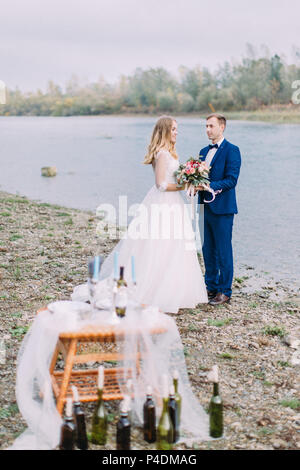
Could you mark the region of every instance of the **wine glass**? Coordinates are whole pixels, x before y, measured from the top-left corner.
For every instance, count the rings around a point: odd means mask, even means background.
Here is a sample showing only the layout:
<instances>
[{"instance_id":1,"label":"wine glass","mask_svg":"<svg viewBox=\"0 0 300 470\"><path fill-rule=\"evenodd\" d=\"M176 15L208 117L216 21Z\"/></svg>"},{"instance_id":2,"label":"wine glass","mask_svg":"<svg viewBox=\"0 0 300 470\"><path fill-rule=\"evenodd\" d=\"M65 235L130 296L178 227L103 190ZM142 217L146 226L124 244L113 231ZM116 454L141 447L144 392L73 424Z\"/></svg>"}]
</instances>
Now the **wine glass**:
<instances>
[{"instance_id":1,"label":"wine glass","mask_svg":"<svg viewBox=\"0 0 300 470\"><path fill-rule=\"evenodd\" d=\"M110 316L109 323L113 325L114 324L118 324L120 321L119 317L117 316L115 308L116 306L117 285L117 280L111 277L109 283L111 295L111 299Z\"/></svg>"}]
</instances>

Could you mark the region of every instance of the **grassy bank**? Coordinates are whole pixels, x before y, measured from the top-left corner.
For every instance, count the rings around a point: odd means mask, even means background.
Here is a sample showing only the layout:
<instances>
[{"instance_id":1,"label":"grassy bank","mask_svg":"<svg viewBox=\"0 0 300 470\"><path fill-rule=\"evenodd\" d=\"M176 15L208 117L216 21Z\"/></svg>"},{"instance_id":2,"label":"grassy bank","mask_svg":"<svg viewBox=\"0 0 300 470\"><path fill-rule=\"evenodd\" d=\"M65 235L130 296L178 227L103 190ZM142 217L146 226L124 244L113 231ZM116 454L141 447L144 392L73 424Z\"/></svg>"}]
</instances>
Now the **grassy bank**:
<instances>
[{"instance_id":1,"label":"grassy bank","mask_svg":"<svg viewBox=\"0 0 300 470\"><path fill-rule=\"evenodd\" d=\"M253 111L246 111L226 112L224 113L228 119L248 121L255 121L275 123L281 124L300 124L300 105L292 105L294 106L271 107L267 107L259 110Z\"/></svg>"},{"instance_id":2,"label":"grassy bank","mask_svg":"<svg viewBox=\"0 0 300 470\"><path fill-rule=\"evenodd\" d=\"M231 304L214 308L205 304L195 309L182 309L177 316L173 315L182 338L188 372L193 390L206 410L211 396L211 385L207 380L207 372L213 364L218 363L221 375L220 387L224 402L224 416L226 437L217 441L196 443L194 448L205 449L299 449L300 410L299 365L292 365L293 349L288 346L285 339L290 333L300 335L299 328L300 311L299 302L287 288L285 300L277 303L270 299L268 287L251 295L241 292L241 286L247 282L246 278L235 278ZM0 447L5 449L26 426L19 412L15 396L15 377L18 352L23 338L35 318L36 310L55 300L69 300L73 288L86 280L88 258L96 254L106 255L112 248L115 242L97 237L96 233L97 219L93 213L35 202L22 197L0 192L0 334L5 343L6 355L4 364L0 365ZM115 449L115 426L118 415L117 403L108 404L110 415L109 440L106 449ZM154 449L155 445L145 445L139 430L133 429L132 447L136 449ZM87 415L89 428L93 405L83 405ZM175 447L182 450L186 447L182 444Z\"/></svg>"},{"instance_id":3,"label":"grassy bank","mask_svg":"<svg viewBox=\"0 0 300 470\"><path fill-rule=\"evenodd\" d=\"M248 121L259 122L265 122L277 124L300 124L300 105L276 105L272 106L266 106L260 109L254 110L229 111L215 110L224 115L227 119L232 120ZM204 119L212 111L207 111L207 113L192 113L182 114L180 115L198 117Z\"/></svg>"}]
</instances>

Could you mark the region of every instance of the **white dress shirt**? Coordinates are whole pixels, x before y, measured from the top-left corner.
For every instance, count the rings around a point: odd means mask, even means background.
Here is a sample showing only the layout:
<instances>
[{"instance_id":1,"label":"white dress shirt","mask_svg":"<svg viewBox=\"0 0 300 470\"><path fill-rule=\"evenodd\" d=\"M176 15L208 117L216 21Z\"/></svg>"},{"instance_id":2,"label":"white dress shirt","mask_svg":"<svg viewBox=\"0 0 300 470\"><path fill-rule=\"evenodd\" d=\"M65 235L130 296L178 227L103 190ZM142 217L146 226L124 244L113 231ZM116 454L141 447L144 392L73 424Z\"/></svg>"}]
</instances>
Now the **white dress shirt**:
<instances>
[{"instance_id":1,"label":"white dress shirt","mask_svg":"<svg viewBox=\"0 0 300 470\"><path fill-rule=\"evenodd\" d=\"M205 161L205 162L209 168L212 160L214 156L218 149L213 147L212 150L211 148L207 154ZM224 137L216 143L218 146L218 148L219 148L222 143L224 139Z\"/></svg>"}]
</instances>

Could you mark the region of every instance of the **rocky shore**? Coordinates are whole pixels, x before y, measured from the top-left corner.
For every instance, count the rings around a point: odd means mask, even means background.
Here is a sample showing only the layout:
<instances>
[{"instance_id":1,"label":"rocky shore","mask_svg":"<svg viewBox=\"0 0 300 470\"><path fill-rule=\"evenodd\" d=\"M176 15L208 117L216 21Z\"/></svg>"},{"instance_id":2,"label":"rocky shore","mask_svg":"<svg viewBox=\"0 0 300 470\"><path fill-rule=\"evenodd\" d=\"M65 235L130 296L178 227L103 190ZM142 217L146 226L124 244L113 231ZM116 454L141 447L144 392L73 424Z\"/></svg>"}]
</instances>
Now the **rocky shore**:
<instances>
[{"instance_id":1,"label":"rocky shore","mask_svg":"<svg viewBox=\"0 0 300 470\"><path fill-rule=\"evenodd\" d=\"M225 437L219 440L194 444L193 449L300 449L300 294L279 282L273 287L266 280L257 291L247 291L247 284L251 285L253 276L250 268L247 276L235 277L233 297L230 304L216 308L205 305L193 310L181 310L179 315L174 315L185 349L186 362L193 390L206 410L211 396L211 385L207 380L207 372L215 362L219 365L221 377L220 388L224 403ZM100 237L96 230L99 221L93 213L32 201L22 197L0 192L0 339L2 347L0 362L0 448L7 448L26 426L18 410L15 395L15 376L17 355L23 337L30 326L38 309L55 300L69 300L74 286L86 281L87 261L90 256L109 253L115 242ZM110 437L106 449L115 449L114 435L118 409L115 403L109 405L110 419ZM154 449L154 445L145 445L139 430L135 429L133 433L132 444L133 449ZM90 403L84 407L89 417L93 407ZM274 297L274 288L283 292L279 298ZM186 445L179 444L176 448L185 449Z\"/></svg>"}]
</instances>

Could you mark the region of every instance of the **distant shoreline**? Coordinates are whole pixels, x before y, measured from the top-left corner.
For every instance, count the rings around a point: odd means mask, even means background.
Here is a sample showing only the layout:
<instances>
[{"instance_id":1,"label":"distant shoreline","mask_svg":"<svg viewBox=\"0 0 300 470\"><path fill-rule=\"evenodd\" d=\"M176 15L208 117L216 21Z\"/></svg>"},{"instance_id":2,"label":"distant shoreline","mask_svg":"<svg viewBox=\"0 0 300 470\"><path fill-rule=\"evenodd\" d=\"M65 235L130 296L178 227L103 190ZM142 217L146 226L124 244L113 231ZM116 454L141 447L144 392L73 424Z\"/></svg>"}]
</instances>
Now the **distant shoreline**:
<instances>
[{"instance_id":1,"label":"distant shoreline","mask_svg":"<svg viewBox=\"0 0 300 470\"><path fill-rule=\"evenodd\" d=\"M273 124L300 124L300 105L283 105L281 106L267 107L253 111L217 111L225 115L228 120L233 120L270 123ZM210 112L209 110L207 113L199 112L180 113L164 112L147 113L129 112L127 111L123 113L112 113L93 115L92 114L84 115L74 114L70 116L59 116L45 115L41 116L33 115L0 115L0 117L65 117L86 117L90 118L107 117L115 116L116 117L130 117L139 118L150 117L148 118L156 117L163 114L170 114L177 118L182 117L205 119Z\"/></svg>"}]
</instances>

